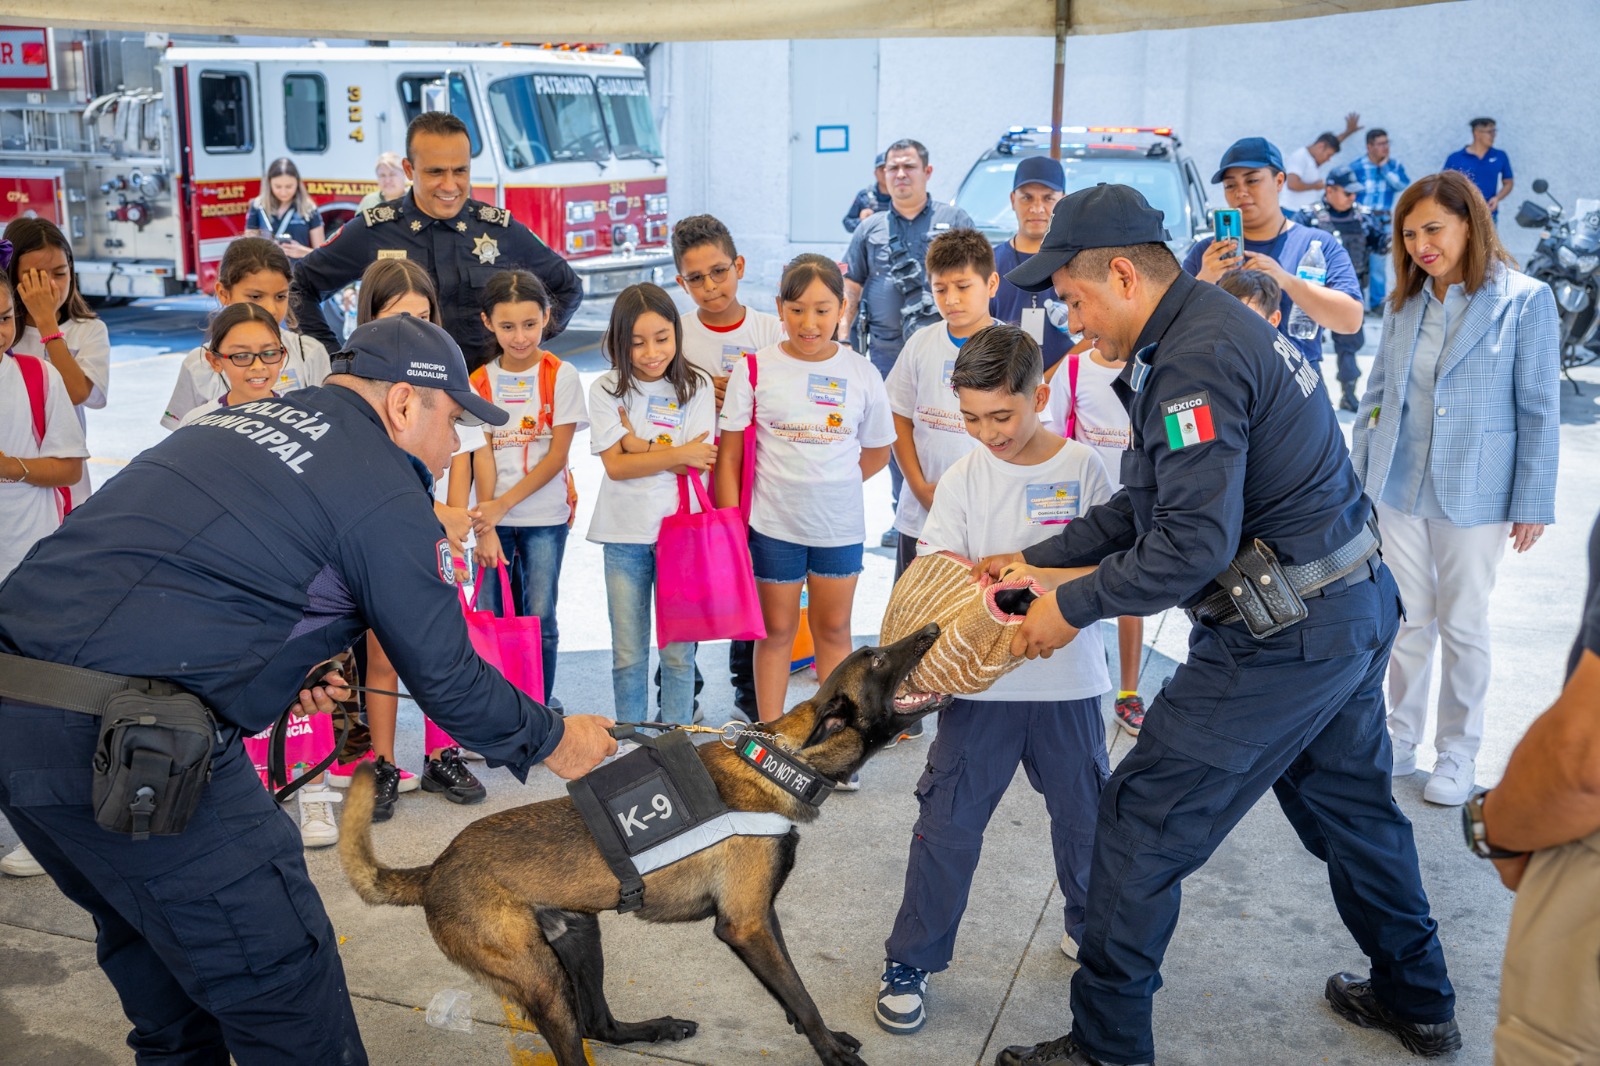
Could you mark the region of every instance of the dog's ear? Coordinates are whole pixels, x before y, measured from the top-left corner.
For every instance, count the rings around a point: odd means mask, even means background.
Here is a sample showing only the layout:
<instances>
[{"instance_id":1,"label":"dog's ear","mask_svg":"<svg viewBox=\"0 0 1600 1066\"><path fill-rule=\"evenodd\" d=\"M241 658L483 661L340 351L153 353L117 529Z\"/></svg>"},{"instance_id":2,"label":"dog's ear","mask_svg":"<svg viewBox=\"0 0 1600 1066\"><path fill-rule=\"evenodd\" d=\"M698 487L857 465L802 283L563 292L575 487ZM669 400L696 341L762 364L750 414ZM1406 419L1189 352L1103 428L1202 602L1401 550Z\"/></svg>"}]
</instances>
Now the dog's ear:
<instances>
[{"instance_id":1,"label":"dog's ear","mask_svg":"<svg viewBox=\"0 0 1600 1066\"><path fill-rule=\"evenodd\" d=\"M854 700L842 694L835 693L826 703L815 709L813 728L802 747L809 747L819 743L850 725L855 724L856 713L856 704Z\"/></svg>"}]
</instances>

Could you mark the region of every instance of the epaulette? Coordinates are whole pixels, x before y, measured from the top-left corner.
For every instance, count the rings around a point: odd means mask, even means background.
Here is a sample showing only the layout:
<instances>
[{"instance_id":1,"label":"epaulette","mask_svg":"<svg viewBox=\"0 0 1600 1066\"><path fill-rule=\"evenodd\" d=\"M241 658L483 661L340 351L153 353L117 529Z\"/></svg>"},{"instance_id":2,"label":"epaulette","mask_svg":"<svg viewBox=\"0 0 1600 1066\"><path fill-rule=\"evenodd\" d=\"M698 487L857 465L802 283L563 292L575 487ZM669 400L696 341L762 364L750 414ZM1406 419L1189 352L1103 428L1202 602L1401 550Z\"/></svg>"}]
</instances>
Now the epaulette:
<instances>
[{"instance_id":1,"label":"epaulette","mask_svg":"<svg viewBox=\"0 0 1600 1066\"><path fill-rule=\"evenodd\" d=\"M380 204L362 211L362 215L366 225L370 228L378 224L394 221L400 217L400 213L392 206L388 204Z\"/></svg>"},{"instance_id":2,"label":"epaulette","mask_svg":"<svg viewBox=\"0 0 1600 1066\"><path fill-rule=\"evenodd\" d=\"M507 209L472 201L467 205L475 214L478 220L486 224L504 227L509 225L513 219L511 212Z\"/></svg>"}]
</instances>

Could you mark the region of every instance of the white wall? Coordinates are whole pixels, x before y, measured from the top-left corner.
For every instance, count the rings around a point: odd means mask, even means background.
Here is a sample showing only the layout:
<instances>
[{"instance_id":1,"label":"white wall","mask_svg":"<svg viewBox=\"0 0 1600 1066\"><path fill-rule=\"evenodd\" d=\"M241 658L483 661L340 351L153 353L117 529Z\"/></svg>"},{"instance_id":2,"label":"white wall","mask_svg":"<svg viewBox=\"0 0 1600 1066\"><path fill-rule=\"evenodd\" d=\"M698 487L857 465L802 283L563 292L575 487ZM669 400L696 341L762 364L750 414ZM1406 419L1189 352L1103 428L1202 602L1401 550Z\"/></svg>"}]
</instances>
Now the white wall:
<instances>
[{"instance_id":1,"label":"white wall","mask_svg":"<svg viewBox=\"0 0 1600 1066\"><path fill-rule=\"evenodd\" d=\"M1207 178L1225 147L1239 136L1267 135L1286 153L1327 129L1341 129L1347 110L1389 131L1393 152L1413 178L1440 168L1447 154L1469 141L1467 119L1482 113L1498 119L1498 146L1510 155L1519 182L1501 230L1515 254L1532 249L1532 235L1509 220L1534 177L1546 177L1558 199L1600 195L1595 134L1600 78L1592 44L1600 38L1600 4L1592 0L1466 0L1397 10L1231 27L1068 38L1066 124L1172 125ZM786 259L802 249L842 253L847 234L835 245L796 246L787 239L789 48L785 41L663 44L650 59L669 160L672 217L708 211L728 222L757 282L772 284ZM880 42L878 133L885 144L900 136L915 137L931 149L934 196L950 199L974 158L1010 124L1048 124L1054 43L1046 39L885 39ZM1358 133L1338 159L1351 160L1365 149ZM840 195L841 216L851 195Z\"/></svg>"}]
</instances>

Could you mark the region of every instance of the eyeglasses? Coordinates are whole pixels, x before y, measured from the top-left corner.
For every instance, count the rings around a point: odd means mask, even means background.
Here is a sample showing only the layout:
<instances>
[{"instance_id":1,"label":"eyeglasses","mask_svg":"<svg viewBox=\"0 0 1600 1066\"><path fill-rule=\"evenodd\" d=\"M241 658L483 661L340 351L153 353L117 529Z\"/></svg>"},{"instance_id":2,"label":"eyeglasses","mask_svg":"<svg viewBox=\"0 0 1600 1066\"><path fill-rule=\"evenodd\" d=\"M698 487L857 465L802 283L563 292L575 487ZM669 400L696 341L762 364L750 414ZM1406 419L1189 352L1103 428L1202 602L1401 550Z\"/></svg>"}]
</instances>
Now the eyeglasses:
<instances>
[{"instance_id":1,"label":"eyeglasses","mask_svg":"<svg viewBox=\"0 0 1600 1066\"><path fill-rule=\"evenodd\" d=\"M697 273L680 276L680 280L689 288L699 288L709 279L714 285L721 285L733 270L733 264L729 263L717 266L705 273Z\"/></svg>"},{"instance_id":2,"label":"eyeglasses","mask_svg":"<svg viewBox=\"0 0 1600 1066\"><path fill-rule=\"evenodd\" d=\"M256 352L246 352L224 353L212 351L212 355L230 360L234 365L241 367L248 367L258 359L265 365L273 365L283 361L286 355L286 349L281 347L275 347Z\"/></svg>"}]
</instances>

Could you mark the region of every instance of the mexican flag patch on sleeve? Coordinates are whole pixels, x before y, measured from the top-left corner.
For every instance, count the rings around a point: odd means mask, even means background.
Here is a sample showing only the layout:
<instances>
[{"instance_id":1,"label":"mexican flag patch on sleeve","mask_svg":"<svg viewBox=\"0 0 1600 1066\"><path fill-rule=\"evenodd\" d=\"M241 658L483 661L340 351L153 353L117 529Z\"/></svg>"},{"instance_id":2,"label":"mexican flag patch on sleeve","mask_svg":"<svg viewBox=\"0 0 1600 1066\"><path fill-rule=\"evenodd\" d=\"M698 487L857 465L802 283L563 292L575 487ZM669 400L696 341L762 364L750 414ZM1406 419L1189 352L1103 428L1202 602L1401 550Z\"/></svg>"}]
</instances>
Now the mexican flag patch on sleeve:
<instances>
[{"instance_id":1,"label":"mexican flag patch on sleeve","mask_svg":"<svg viewBox=\"0 0 1600 1066\"><path fill-rule=\"evenodd\" d=\"M1170 448L1176 450L1214 440L1215 435L1209 403L1209 395L1204 391L1160 403Z\"/></svg>"}]
</instances>

